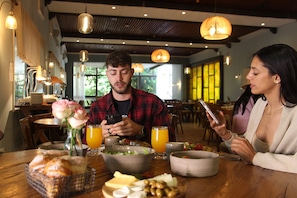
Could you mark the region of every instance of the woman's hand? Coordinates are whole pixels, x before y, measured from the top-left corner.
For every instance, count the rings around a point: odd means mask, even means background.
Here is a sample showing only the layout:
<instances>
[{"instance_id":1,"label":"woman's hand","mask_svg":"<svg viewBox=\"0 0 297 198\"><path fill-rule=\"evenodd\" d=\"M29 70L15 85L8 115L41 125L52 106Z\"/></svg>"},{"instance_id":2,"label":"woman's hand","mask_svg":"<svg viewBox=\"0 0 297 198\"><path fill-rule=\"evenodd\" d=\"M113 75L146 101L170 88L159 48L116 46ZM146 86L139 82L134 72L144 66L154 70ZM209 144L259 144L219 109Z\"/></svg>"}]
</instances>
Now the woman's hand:
<instances>
[{"instance_id":1,"label":"woman's hand","mask_svg":"<svg viewBox=\"0 0 297 198\"><path fill-rule=\"evenodd\" d=\"M216 124L216 123L211 117L206 111L206 115L209 121L210 125L210 126L223 140L227 140L231 138L232 135L229 132L226 127L226 121L224 115L222 111L219 112L219 116L218 118L219 120L219 124Z\"/></svg>"},{"instance_id":2,"label":"woman's hand","mask_svg":"<svg viewBox=\"0 0 297 198\"><path fill-rule=\"evenodd\" d=\"M256 152L253 148L249 141L246 139L241 137L237 137L232 140L231 149L234 152L242 157L243 161L248 162L246 163L252 164L252 161L256 153Z\"/></svg>"}]
</instances>

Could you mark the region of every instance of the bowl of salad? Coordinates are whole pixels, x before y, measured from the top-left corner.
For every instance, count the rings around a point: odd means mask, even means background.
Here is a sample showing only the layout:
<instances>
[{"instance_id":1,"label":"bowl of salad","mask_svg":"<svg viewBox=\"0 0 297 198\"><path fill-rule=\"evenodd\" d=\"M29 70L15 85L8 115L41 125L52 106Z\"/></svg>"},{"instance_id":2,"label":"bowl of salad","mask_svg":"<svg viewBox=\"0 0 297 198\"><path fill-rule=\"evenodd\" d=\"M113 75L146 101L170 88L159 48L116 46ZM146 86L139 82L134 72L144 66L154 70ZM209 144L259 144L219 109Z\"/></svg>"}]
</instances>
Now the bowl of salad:
<instances>
[{"instance_id":1,"label":"bowl of salad","mask_svg":"<svg viewBox=\"0 0 297 198\"><path fill-rule=\"evenodd\" d=\"M151 148L142 146L119 145L115 145L111 147L102 151L102 156L105 162L106 166L112 174L116 171L127 174L140 174L145 172L149 170L151 162L154 156L155 150Z\"/></svg>"}]
</instances>

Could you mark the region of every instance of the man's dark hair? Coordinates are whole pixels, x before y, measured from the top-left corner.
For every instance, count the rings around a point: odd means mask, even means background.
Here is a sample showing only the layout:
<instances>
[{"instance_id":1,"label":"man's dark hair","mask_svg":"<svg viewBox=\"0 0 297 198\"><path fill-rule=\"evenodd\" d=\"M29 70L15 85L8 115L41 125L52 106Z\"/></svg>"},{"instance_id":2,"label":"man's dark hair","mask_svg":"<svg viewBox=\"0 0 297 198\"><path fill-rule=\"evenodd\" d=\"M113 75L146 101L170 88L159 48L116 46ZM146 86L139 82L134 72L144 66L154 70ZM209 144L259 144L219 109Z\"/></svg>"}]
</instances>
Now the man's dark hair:
<instances>
[{"instance_id":1,"label":"man's dark hair","mask_svg":"<svg viewBox=\"0 0 297 198\"><path fill-rule=\"evenodd\" d=\"M106 67L110 66L114 67L123 66L129 65L127 66L131 67L132 61L130 55L126 51L116 50L118 51L114 51L109 54L106 59Z\"/></svg>"}]
</instances>

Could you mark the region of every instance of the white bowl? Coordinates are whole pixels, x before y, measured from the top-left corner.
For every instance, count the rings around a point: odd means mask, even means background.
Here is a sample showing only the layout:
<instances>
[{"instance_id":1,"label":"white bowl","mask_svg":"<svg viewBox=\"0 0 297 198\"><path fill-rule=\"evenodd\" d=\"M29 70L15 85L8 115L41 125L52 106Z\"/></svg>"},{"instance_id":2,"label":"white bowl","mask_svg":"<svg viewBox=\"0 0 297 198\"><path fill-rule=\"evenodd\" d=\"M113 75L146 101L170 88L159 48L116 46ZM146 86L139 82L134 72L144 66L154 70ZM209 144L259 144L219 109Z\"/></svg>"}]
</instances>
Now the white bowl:
<instances>
[{"instance_id":1,"label":"white bowl","mask_svg":"<svg viewBox=\"0 0 297 198\"><path fill-rule=\"evenodd\" d=\"M103 150L102 153L101 153L104 159L106 165L110 172L113 173L116 171L120 171L122 173L131 174L140 173L144 173L144 172L149 170L155 151L154 149L148 147L138 146L119 145L115 145L110 148ZM113 152L122 152L135 151L139 154L129 155L123 155L111 154L111 150Z\"/></svg>"},{"instance_id":2,"label":"white bowl","mask_svg":"<svg viewBox=\"0 0 297 198\"><path fill-rule=\"evenodd\" d=\"M205 151L189 150L187 151L182 151L172 152L170 155L170 165L172 172L179 175L189 177L203 177L212 176L216 174L217 174L219 166L219 154L218 154L211 152Z\"/></svg>"}]
</instances>

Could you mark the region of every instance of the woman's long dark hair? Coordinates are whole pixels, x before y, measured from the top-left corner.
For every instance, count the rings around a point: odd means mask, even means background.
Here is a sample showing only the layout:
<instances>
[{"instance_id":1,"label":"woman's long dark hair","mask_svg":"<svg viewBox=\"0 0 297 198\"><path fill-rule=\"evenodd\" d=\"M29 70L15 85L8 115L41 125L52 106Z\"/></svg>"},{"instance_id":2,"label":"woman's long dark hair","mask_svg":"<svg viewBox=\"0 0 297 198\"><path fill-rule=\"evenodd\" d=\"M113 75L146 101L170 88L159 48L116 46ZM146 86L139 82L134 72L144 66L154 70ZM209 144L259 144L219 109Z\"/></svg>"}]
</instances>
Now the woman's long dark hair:
<instances>
[{"instance_id":1,"label":"woman's long dark hair","mask_svg":"<svg viewBox=\"0 0 297 198\"><path fill-rule=\"evenodd\" d=\"M283 97L286 102L285 106L296 106L297 104L297 52L291 47L287 45L283 44L277 44L268 46L261 49L253 55L258 57L264 65L269 71L272 76L276 74L280 76L281 81L280 96L278 97Z\"/></svg>"},{"instance_id":2,"label":"woman's long dark hair","mask_svg":"<svg viewBox=\"0 0 297 198\"><path fill-rule=\"evenodd\" d=\"M251 93L251 89L249 85L247 86L246 86L245 90L236 101L234 104L233 111L233 115L236 115L237 114L240 107L242 104L242 115L243 115L246 109L246 107L250 99L251 96L254 102L255 103L260 96L261 98L261 95L255 95Z\"/></svg>"}]
</instances>

